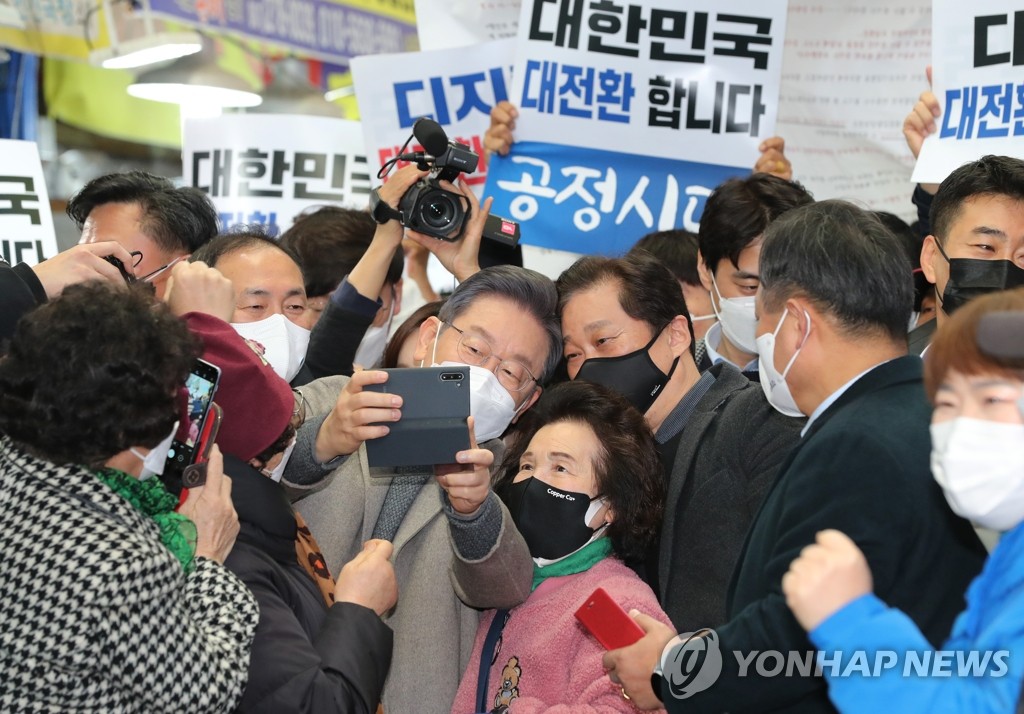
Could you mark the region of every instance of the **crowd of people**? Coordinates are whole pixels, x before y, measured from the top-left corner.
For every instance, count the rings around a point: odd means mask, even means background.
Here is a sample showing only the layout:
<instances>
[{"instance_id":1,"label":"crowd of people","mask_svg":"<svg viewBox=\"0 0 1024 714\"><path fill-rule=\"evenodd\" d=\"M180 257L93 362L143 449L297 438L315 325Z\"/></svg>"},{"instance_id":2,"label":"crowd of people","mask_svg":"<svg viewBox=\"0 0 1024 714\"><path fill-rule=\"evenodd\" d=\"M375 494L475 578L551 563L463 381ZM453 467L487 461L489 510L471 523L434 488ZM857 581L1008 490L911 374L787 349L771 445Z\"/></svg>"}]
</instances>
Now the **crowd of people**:
<instances>
[{"instance_id":1,"label":"crowd of people","mask_svg":"<svg viewBox=\"0 0 1024 714\"><path fill-rule=\"evenodd\" d=\"M460 182L470 213L460 241L433 239L361 210L328 206L300 215L279 239L251 227L221 233L207 195L137 171L92 180L67 205L82 242L38 265L0 268L0 711L485 713L588 712L1012 712L1021 698L1024 574L1024 350L1024 159L990 155L963 165L939 185L915 187L916 224L845 201L815 199L793 176L782 139L765 141L753 172L714 188L695 234L676 229L642 236L625 256L583 256L557 277L524 268L519 253L489 250L482 236L489 205ZM465 367L471 417L456 426L469 445L442 463L388 467L370 464L365 443L384 437L403 419L404 397L384 389L394 368ZM214 399L222 415L202 485L185 489L162 477L171 441L193 418L185 379L199 357L221 372ZM635 634L610 650L574 616L600 589L621 608ZM915 157L938 116L938 102L926 91L908 116L903 129ZM514 144L515 108L504 102L494 109L485 145L502 155ZM407 165L375 191L392 210L425 172ZM429 252L459 281L450 295L436 295L423 275Z\"/></svg>"}]
</instances>

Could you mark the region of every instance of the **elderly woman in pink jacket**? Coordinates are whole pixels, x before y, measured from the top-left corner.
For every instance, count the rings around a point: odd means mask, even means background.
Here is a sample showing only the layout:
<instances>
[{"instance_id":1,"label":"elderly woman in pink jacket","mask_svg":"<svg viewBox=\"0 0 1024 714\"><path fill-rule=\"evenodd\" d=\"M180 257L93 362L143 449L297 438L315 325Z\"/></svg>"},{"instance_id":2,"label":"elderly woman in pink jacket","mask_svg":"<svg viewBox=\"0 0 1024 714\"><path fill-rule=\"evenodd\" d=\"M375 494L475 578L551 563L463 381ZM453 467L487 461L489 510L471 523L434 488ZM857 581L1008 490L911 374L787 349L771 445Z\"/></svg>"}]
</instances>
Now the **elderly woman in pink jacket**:
<instances>
[{"instance_id":1,"label":"elderly woman in pink jacket","mask_svg":"<svg viewBox=\"0 0 1024 714\"><path fill-rule=\"evenodd\" d=\"M454 714L481 712L525 714L556 709L564 713L636 711L619 686L609 680L602 665L603 647L573 615L600 586L626 611L637 609L669 623L650 588L625 563L641 562L657 536L663 506L663 477L655 442L641 415L621 397L602 387L582 381L560 384L547 391L521 424L503 462L496 486L535 559L533 590L526 602L510 611L488 611L481 620L469 666L463 676L452 710Z\"/></svg>"}]
</instances>

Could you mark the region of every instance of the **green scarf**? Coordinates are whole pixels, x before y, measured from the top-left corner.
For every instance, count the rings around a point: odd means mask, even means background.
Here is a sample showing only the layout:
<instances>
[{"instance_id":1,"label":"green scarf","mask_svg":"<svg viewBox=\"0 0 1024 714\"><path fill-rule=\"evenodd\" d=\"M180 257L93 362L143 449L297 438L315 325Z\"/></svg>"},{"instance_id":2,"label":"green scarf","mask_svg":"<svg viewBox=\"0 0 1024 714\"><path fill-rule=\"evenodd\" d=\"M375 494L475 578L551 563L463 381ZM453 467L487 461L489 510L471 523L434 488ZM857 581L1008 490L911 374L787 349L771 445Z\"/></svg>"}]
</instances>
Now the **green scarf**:
<instances>
[{"instance_id":1,"label":"green scarf","mask_svg":"<svg viewBox=\"0 0 1024 714\"><path fill-rule=\"evenodd\" d=\"M542 567L534 563L534 574L531 592L537 588L546 578L563 576L585 572L598 562L609 556L612 552L612 546L610 540L606 537L601 537L561 560Z\"/></svg>"},{"instance_id":2,"label":"green scarf","mask_svg":"<svg viewBox=\"0 0 1024 714\"><path fill-rule=\"evenodd\" d=\"M178 559L186 573L191 573L197 538L196 528L193 522L183 515L177 513L173 510L178 504L178 500L166 490L159 478L152 478L142 481L122 471L110 468L104 468L94 473L98 479L130 504L137 511L151 519L159 527L161 543Z\"/></svg>"}]
</instances>

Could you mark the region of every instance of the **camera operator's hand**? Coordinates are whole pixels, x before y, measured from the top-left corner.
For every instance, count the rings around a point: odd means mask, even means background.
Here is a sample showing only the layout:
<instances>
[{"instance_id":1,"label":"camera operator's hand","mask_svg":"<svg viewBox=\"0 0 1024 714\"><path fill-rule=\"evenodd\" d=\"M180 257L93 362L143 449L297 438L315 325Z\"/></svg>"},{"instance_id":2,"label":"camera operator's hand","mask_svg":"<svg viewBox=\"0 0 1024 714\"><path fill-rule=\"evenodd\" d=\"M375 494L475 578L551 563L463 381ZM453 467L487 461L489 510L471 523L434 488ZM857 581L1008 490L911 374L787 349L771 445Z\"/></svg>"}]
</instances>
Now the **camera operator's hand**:
<instances>
[{"instance_id":1,"label":"camera operator's hand","mask_svg":"<svg viewBox=\"0 0 1024 714\"><path fill-rule=\"evenodd\" d=\"M173 267L164 292L164 300L175 315L181 316L193 312L209 314L226 322L231 322L235 308L235 298L232 282L217 270L199 261L194 263L180 262Z\"/></svg>"},{"instance_id":2,"label":"camera operator's hand","mask_svg":"<svg viewBox=\"0 0 1024 714\"><path fill-rule=\"evenodd\" d=\"M496 153L501 156L507 155L514 141L513 134L515 127L515 120L518 115L516 107L506 100L500 102L492 108L490 115L491 123L484 136L483 142L487 153Z\"/></svg>"},{"instance_id":3,"label":"camera operator's hand","mask_svg":"<svg viewBox=\"0 0 1024 714\"><path fill-rule=\"evenodd\" d=\"M466 181L460 176L457 186L442 180L440 185L447 190L459 193L466 197L470 207L461 239L454 241L445 240L427 236L411 230L407 231L407 238L425 248L436 256L442 265L461 282L479 271L479 253L484 227L493 200L489 196L481 205Z\"/></svg>"},{"instance_id":4,"label":"camera operator's hand","mask_svg":"<svg viewBox=\"0 0 1024 714\"><path fill-rule=\"evenodd\" d=\"M476 512L488 496L491 482L490 467L494 459L493 453L487 449L479 448L475 439L473 417L468 417L467 422L470 439L470 448L456 453L457 464L435 465L435 475L440 486L446 491L449 501L456 512L465 515L470 515Z\"/></svg>"},{"instance_id":5,"label":"camera operator's hand","mask_svg":"<svg viewBox=\"0 0 1024 714\"><path fill-rule=\"evenodd\" d=\"M36 265L32 269L42 285L48 298L53 299L59 296L67 285L98 279L120 286L126 285L119 269L103 258L111 256L120 260L127 272L134 275L133 258L129 252L117 242L105 241L103 242L76 245Z\"/></svg>"},{"instance_id":6,"label":"camera operator's hand","mask_svg":"<svg viewBox=\"0 0 1024 714\"><path fill-rule=\"evenodd\" d=\"M916 160L919 155L925 138L937 130L936 120L941 114L941 106L933 93L930 89L921 93L918 100L904 121L902 129L907 145ZM921 184L923 190L934 195L938 189L938 184ZM930 65L926 69L927 79L930 87L932 80L932 71Z\"/></svg>"},{"instance_id":7,"label":"camera operator's hand","mask_svg":"<svg viewBox=\"0 0 1024 714\"><path fill-rule=\"evenodd\" d=\"M389 560L394 549L391 542L379 539L365 541L362 551L343 567L337 579L335 591L336 602L351 602L371 609L381 616L396 604L398 597L398 588L393 566Z\"/></svg>"},{"instance_id":8,"label":"camera operator's hand","mask_svg":"<svg viewBox=\"0 0 1024 714\"><path fill-rule=\"evenodd\" d=\"M782 137L776 136L763 141L759 147L760 155L753 169L755 173L760 172L770 174L788 181L792 180L793 176L792 164L786 157L784 153L786 143Z\"/></svg>"},{"instance_id":9,"label":"camera operator's hand","mask_svg":"<svg viewBox=\"0 0 1024 714\"><path fill-rule=\"evenodd\" d=\"M324 463L337 456L354 453L364 441L381 437L389 433L389 428L378 423L399 421L401 414L402 399L399 395L363 390L367 385L385 383L389 377L387 372L376 370L359 370L354 373L340 393L335 405L322 424L316 439L315 454L318 461Z\"/></svg>"},{"instance_id":10,"label":"camera operator's hand","mask_svg":"<svg viewBox=\"0 0 1024 714\"><path fill-rule=\"evenodd\" d=\"M207 465L207 479L204 486L188 490L188 495L179 512L190 519L195 524L197 533L195 557L205 557L222 564L232 549L240 529L239 523L231 497L231 479L223 473L223 458L218 446L213 445Z\"/></svg>"}]
</instances>

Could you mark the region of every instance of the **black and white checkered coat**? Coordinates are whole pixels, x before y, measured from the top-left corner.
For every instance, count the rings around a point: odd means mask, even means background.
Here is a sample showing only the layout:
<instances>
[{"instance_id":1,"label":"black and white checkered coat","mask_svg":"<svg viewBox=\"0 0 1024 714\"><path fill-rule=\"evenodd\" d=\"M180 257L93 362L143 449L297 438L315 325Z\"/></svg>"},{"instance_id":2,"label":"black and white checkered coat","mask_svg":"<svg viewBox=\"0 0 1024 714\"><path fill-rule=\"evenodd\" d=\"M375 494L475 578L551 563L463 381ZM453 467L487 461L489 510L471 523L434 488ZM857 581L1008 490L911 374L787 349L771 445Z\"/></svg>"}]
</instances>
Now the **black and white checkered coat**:
<instances>
[{"instance_id":1,"label":"black and white checkered coat","mask_svg":"<svg viewBox=\"0 0 1024 714\"><path fill-rule=\"evenodd\" d=\"M100 712L222 712L234 709L246 684L250 647L258 620L257 604L243 583L218 563L198 558L195 570L186 577L177 559L161 544L156 526L82 467L57 467L16 450L7 438L0 438L0 712L61 712L84 709Z\"/></svg>"}]
</instances>

